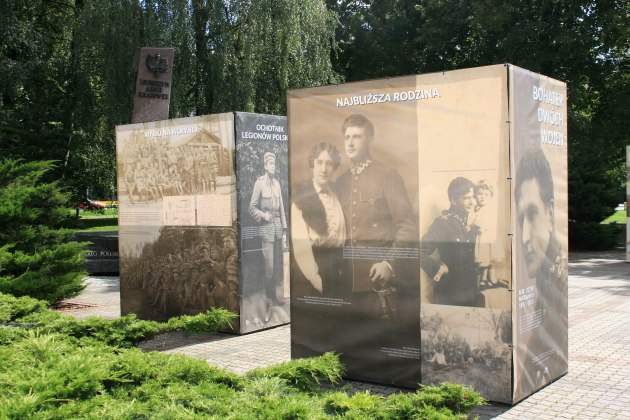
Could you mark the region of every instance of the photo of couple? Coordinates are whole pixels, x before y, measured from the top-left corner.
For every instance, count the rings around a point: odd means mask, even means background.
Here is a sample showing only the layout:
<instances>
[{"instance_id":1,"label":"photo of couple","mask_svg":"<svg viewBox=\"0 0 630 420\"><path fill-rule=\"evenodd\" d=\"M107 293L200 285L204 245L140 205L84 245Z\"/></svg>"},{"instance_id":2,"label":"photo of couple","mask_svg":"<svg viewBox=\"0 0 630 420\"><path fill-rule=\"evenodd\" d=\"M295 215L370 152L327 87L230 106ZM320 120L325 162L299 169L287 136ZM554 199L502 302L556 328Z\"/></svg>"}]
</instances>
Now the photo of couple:
<instances>
[{"instance_id":1,"label":"photo of couple","mask_svg":"<svg viewBox=\"0 0 630 420\"><path fill-rule=\"evenodd\" d=\"M377 359L405 360L399 355L392 357L392 353L402 354L405 346L417 348L417 343L406 343L411 335L403 331L418 332L417 306L419 293L417 263L417 220L403 178L397 170L376 158L371 151L375 136L373 123L364 114L350 114L342 123L343 152L334 144L324 141L311 146L307 159L311 178L293 185L291 210L292 250L292 330L296 332L292 352L305 356L333 350L342 354L341 358L350 368L360 370L362 362ZM343 171L338 170L346 158L348 168ZM379 369L388 364L381 362ZM412 352L411 358L420 356Z\"/></svg>"},{"instance_id":2,"label":"photo of couple","mask_svg":"<svg viewBox=\"0 0 630 420\"><path fill-rule=\"evenodd\" d=\"M361 301L367 316L391 319L395 317L396 308L386 299L378 298L394 288L395 267L394 258L382 258L364 253L360 258L349 258L353 275L341 282L335 275L339 271L329 272L332 265L331 250L354 247L391 248L412 246L416 238L416 222L404 183L397 171L375 160L370 154L370 145L374 137L374 129L371 122L361 114L353 114L344 121L342 128L344 135L344 150L352 166L333 182L333 178L342 161L337 147L327 142L314 145L308 159L313 175L312 179L299 186L295 194L292 210L294 224L294 246L296 262L311 287L324 296L347 297L353 292L355 302ZM344 255L352 256L347 249Z\"/></svg>"}]
</instances>

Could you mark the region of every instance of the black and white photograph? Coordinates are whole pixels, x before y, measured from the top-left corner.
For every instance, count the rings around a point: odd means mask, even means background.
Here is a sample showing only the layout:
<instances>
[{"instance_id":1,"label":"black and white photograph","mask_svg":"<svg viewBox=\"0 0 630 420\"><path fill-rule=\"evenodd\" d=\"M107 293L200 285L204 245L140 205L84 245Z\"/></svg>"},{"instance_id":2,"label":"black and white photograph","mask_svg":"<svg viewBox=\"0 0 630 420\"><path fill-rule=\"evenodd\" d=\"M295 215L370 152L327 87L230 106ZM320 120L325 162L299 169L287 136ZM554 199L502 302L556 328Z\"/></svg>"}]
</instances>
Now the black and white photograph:
<instances>
[{"instance_id":1,"label":"black and white photograph","mask_svg":"<svg viewBox=\"0 0 630 420\"><path fill-rule=\"evenodd\" d=\"M514 164L515 172L513 181L514 255L514 326L515 363L514 398L518 401L530 395L568 372L568 212L566 120L566 84L522 69L512 67L511 82L515 93L511 107L513 112ZM552 123L540 117L546 113L559 116ZM546 102L542 100L542 92L554 99Z\"/></svg>"},{"instance_id":2,"label":"black and white photograph","mask_svg":"<svg viewBox=\"0 0 630 420\"><path fill-rule=\"evenodd\" d=\"M422 383L436 385L444 381L468 384L486 398L490 398L494 401L511 402L511 384L512 350L511 344L512 330L511 312L481 308L445 308L435 305L425 305L421 313L422 359Z\"/></svg>"},{"instance_id":3,"label":"black and white photograph","mask_svg":"<svg viewBox=\"0 0 630 420\"><path fill-rule=\"evenodd\" d=\"M296 352L315 355L334 350L337 344L336 333L336 320L343 316L344 305L349 304L349 292L340 279L342 272L342 250L346 240L346 228L344 214L333 178L341 162L340 151L331 143L320 143L313 146L308 156L308 164L313 177L294 187L292 195L293 201L291 207L292 239L292 261L293 267L291 281L293 300L291 310L293 317L293 328L298 331L303 329L308 330L309 334L304 334L294 346Z\"/></svg>"},{"instance_id":4,"label":"black and white photograph","mask_svg":"<svg viewBox=\"0 0 630 420\"><path fill-rule=\"evenodd\" d=\"M555 225L553 176L549 162L541 148L531 148L524 153L518 163L515 184L515 202L518 225L516 238L518 242L518 256L524 264L527 278L532 279L531 286L519 289L519 296L528 298L519 300L519 332L524 338L524 353L519 360L522 366L521 389L533 391L543 386L566 371L568 362L568 262L568 254L558 235Z\"/></svg>"},{"instance_id":5,"label":"black and white photograph","mask_svg":"<svg viewBox=\"0 0 630 420\"><path fill-rule=\"evenodd\" d=\"M299 98L299 90L290 106L290 117L297 116L299 123L291 126L291 281L292 357L307 357L333 351L339 353L350 377L375 381L386 381L404 386L416 386L420 379L419 315L417 180L418 129L415 104L366 106L345 110L337 109L333 89L322 88L322 98L312 100L319 118L310 118L308 105L311 97ZM402 78L393 83L396 89L408 82L415 85L415 78ZM323 101L330 101L330 109L322 108ZM395 88L384 83L378 89Z\"/></svg>"},{"instance_id":6,"label":"black and white photograph","mask_svg":"<svg viewBox=\"0 0 630 420\"><path fill-rule=\"evenodd\" d=\"M289 257L288 234L288 142L286 117L259 114L235 113L236 149L237 197L239 218L240 256L242 305L241 306L241 332L248 332L289 322L289 304L288 269Z\"/></svg>"},{"instance_id":7,"label":"black and white photograph","mask_svg":"<svg viewBox=\"0 0 630 420\"><path fill-rule=\"evenodd\" d=\"M510 303L509 288L511 272L509 254L505 244L508 239L507 232L498 232L498 201L495 196L495 184L485 179L475 180L470 179L470 174L464 172L464 176L456 176L448 184L444 196L448 198L448 207L439 212L422 237L420 245L420 265L430 280L426 302L442 305L497 308L508 308Z\"/></svg>"},{"instance_id":8,"label":"black and white photograph","mask_svg":"<svg viewBox=\"0 0 630 420\"><path fill-rule=\"evenodd\" d=\"M123 228L122 233L127 240L121 245L120 268L121 277L125 277L125 282L121 284L121 291L126 298L122 303L124 313L134 312L142 319L166 319L170 317L185 314L196 314L213 307L221 307L239 314L239 294L238 261L235 228L183 227L163 226L152 232L147 228L140 230L136 228Z\"/></svg>"}]
</instances>

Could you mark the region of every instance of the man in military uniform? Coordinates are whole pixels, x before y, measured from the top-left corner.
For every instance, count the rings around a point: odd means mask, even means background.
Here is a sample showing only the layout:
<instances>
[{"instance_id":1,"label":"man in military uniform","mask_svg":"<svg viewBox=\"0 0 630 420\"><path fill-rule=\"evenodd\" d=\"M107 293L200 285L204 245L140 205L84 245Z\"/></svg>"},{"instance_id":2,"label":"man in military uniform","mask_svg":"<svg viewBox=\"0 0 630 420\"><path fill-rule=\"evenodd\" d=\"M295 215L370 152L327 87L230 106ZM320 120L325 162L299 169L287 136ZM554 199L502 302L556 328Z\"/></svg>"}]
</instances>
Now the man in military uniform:
<instances>
[{"instance_id":1,"label":"man in military uniform","mask_svg":"<svg viewBox=\"0 0 630 420\"><path fill-rule=\"evenodd\" d=\"M183 172L184 174L183 178L186 188L188 194L194 194L195 192L194 160L194 153L191 146L184 146L184 159Z\"/></svg>"},{"instance_id":2,"label":"man in military uniform","mask_svg":"<svg viewBox=\"0 0 630 420\"><path fill-rule=\"evenodd\" d=\"M231 311L238 313L239 309L239 295L238 272L238 260L235 231L226 228L223 233L223 238L224 252L226 257L225 262L225 283L220 284L219 290L217 290L217 294L222 297L222 306Z\"/></svg>"},{"instance_id":3,"label":"man in military uniform","mask_svg":"<svg viewBox=\"0 0 630 420\"><path fill-rule=\"evenodd\" d=\"M210 177L209 182L209 186L208 191L217 191L217 179L219 168L219 164L217 156L213 149L209 149L208 155L209 165L209 175Z\"/></svg>"},{"instance_id":4,"label":"man in military uniform","mask_svg":"<svg viewBox=\"0 0 630 420\"><path fill-rule=\"evenodd\" d=\"M417 279L417 271L411 259L402 260L396 256L395 248L417 247L417 235L416 222L403 180L397 171L373 159L369 149L374 139L374 126L363 114L353 114L346 118L342 126L345 152L352 166L336 180L337 194L342 206L347 231L343 257L346 263L343 274L339 280L345 283L340 287L343 299L350 303L345 309L344 319L338 322L339 327L337 351L342 352L342 360L354 376L376 381L379 377L396 377L399 384L412 384L419 382L419 372L408 368L408 361L386 356L382 349L408 347L417 345L411 338L420 329L417 318L418 282L412 280L414 270Z\"/></svg>"},{"instance_id":5,"label":"man in military uniform","mask_svg":"<svg viewBox=\"0 0 630 420\"><path fill-rule=\"evenodd\" d=\"M532 329L530 338L525 347L526 354L523 367L520 371L520 389L526 395L533 392L566 372L568 367L568 311L567 304L568 282L568 264L566 252L563 248L555 230L554 199L553 180L550 166L541 148L535 148L526 152L520 160L516 173L515 190L515 199L519 228L516 236L520 241L528 278L535 279L535 287L536 301L534 309L536 316L532 319L540 319L539 323Z\"/></svg>"},{"instance_id":6,"label":"man in military uniform","mask_svg":"<svg viewBox=\"0 0 630 420\"><path fill-rule=\"evenodd\" d=\"M470 223L474 214L476 202L474 195L474 183L465 177L457 177L450 182L448 189L448 197L451 205L441 216L435 219L422 239L420 247L420 263L422 268L433 281L433 298L431 303L461 306L484 307L484 299L477 286L475 266L475 242L479 230L477 226Z\"/></svg>"},{"instance_id":7,"label":"man in military uniform","mask_svg":"<svg viewBox=\"0 0 630 420\"><path fill-rule=\"evenodd\" d=\"M265 283L267 304L265 318L265 322L269 322L273 306L282 306L277 297L277 290L283 283L283 245L286 240L286 232L287 226L280 184L275 175L276 167L276 158L274 154L268 151L264 155L264 164L265 174L259 177L255 182L249 208L249 212L252 217L260 226L260 234L262 241L262 249L265 272Z\"/></svg>"},{"instance_id":8,"label":"man in military uniform","mask_svg":"<svg viewBox=\"0 0 630 420\"><path fill-rule=\"evenodd\" d=\"M412 245L416 239L416 226L407 192L402 179L398 172L372 159L369 148L374 138L374 129L371 122L362 114L353 114L344 121L342 128L345 150L352 167L337 179L338 195L342 205L347 229L347 246L351 250L357 247L370 247L376 250L383 248L406 247ZM350 267L352 284L350 285L354 300L362 302L367 315L378 317L393 315L382 312L381 303L374 290L384 290L391 286L394 275L394 265L374 254L371 259L352 258Z\"/></svg>"}]
</instances>

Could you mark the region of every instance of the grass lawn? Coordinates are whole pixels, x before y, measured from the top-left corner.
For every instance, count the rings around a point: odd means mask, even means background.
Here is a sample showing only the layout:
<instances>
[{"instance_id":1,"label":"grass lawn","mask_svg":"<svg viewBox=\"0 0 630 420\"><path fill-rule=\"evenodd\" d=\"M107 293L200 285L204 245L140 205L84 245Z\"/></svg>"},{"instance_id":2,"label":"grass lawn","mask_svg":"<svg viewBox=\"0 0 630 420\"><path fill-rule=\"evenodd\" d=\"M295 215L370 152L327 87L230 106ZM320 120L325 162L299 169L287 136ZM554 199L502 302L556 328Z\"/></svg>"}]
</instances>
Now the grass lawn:
<instances>
[{"instance_id":1,"label":"grass lawn","mask_svg":"<svg viewBox=\"0 0 630 420\"><path fill-rule=\"evenodd\" d=\"M605 219L602 223L605 224L615 223L620 224L626 224L627 222L627 215L626 210L621 210L617 211L613 214Z\"/></svg>"},{"instance_id":2,"label":"grass lawn","mask_svg":"<svg viewBox=\"0 0 630 420\"><path fill-rule=\"evenodd\" d=\"M89 211L81 210L79 214L79 218L76 222L76 229L80 232L91 232L114 231L118 231L118 210L109 208L100 213L93 211Z\"/></svg>"}]
</instances>

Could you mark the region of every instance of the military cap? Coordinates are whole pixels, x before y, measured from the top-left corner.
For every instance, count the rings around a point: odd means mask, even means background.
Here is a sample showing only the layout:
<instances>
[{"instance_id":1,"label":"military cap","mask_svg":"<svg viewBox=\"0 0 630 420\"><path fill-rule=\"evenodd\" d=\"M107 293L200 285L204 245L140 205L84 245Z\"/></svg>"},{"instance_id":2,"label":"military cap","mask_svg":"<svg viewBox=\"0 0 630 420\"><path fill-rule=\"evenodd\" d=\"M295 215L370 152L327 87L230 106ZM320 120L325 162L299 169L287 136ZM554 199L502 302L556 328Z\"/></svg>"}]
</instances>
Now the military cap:
<instances>
[{"instance_id":1,"label":"military cap","mask_svg":"<svg viewBox=\"0 0 630 420\"><path fill-rule=\"evenodd\" d=\"M271 152L266 152L264 155L264 163L266 164L269 160L273 160L275 163L276 158L275 154Z\"/></svg>"},{"instance_id":2,"label":"military cap","mask_svg":"<svg viewBox=\"0 0 630 420\"><path fill-rule=\"evenodd\" d=\"M234 231L230 229L224 229L222 233L222 237L224 238L229 237L235 240L236 240L236 235Z\"/></svg>"}]
</instances>

